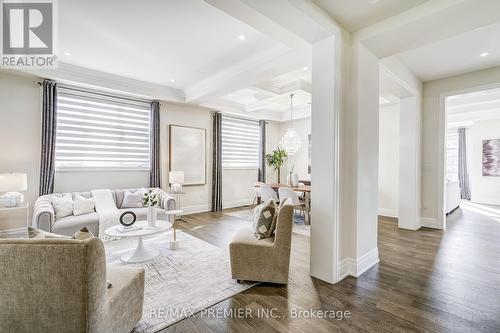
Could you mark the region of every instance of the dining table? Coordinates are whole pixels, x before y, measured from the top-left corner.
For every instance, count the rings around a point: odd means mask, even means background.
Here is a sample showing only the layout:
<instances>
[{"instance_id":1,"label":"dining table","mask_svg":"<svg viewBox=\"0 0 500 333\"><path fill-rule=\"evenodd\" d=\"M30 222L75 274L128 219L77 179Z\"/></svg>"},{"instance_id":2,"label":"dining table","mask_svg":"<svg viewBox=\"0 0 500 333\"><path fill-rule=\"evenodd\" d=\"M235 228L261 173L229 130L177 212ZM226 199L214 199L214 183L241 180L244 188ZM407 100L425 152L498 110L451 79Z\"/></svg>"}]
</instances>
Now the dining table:
<instances>
[{"instance_id":1,"label":"dining table","mask_svg":"<svg viewBox=\"0 0 500 333\"><path fill-rule=\"evenodd\" d=\"M309 185L302 185L294 186L286 184L278 183L267 183L267 186L268 185L276 191L281 187L287 187L292 189L296 192L300 192L304 194L305 216L304 221L305 225L310 225L310 208L311 204L310 200L311 186Z\"/></svg>"}]
</instances>

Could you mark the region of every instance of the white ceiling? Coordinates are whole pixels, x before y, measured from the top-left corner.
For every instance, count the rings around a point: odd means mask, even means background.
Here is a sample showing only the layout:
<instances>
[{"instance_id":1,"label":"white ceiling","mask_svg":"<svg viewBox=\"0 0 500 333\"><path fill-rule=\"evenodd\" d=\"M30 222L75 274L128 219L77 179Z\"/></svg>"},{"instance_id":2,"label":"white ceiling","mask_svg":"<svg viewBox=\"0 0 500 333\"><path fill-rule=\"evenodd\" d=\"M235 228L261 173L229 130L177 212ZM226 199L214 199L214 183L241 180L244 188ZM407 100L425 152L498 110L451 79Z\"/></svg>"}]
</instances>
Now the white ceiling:
<instances>
[{"instance_id":1,"label":"white ceiling","mask_svg":"<svg viewBox=\"0 0 500 333\"><path fill-rule=\"evenodd\" d=\"M304 66L294 70L245 88L234 91L224 96L215 102L206 104L206 106L213 107L225 112L236 114L252 118L261 118L278 121L286 121L290 119L290 94L294 93L293 102L293 119L309 117L311 110L311 71L310 66Z\"/></svg>"},{"instance_id":2,"label":"white ceiling","mask_svg":"<svg viewBox=\"0 0 500 333\"><path fill-rule=\"evenodd\" d=\"M415 49L399 54L398 58L416 74L422 81L427 81L500 65L500 22L470 31ZM481 57L482 52L487 52L489 56Z\"/></svg>"},{"instance_id":3,"label":"white ceiling","mask_svg":"<svg viewBox=\"0 0 500 333\"><path fill-rule=\"evenodd\" d=\"M181 89L185 88L271 48L278 44L260 32L201 0L149 0L145 1L129 0L112 0L108 1L96 0L65 0L59 2L59 58L62 62L144 81ZM239 39L240 34L246 37L243 41ZM64 52L71 52L70 57Z\"/></svg>"},{"instance_id":4,"label":"white ceiling","mask_svg":"<svg viewBox=\"0 0 500 333\"><path fill-rule=\"evenodd\" d=\"M446 100L446 107L448 126L453 127L458 124L471 123L484 120L500 119L500 88L495 88L486 90L448 97Z\"/></svg>"},{"instance_id":5,"label":"white ceiling","mask_svg":"<svg viewBox=\"0 0 500 333\"><path fill-rule=\"evenodd\" d=\"M419 5L427 1L427 0L342 0L313 0L313 2L333 18L342 26L351 32L356 31L403 12L409 9Z\"/></svg>"}]
</instances>

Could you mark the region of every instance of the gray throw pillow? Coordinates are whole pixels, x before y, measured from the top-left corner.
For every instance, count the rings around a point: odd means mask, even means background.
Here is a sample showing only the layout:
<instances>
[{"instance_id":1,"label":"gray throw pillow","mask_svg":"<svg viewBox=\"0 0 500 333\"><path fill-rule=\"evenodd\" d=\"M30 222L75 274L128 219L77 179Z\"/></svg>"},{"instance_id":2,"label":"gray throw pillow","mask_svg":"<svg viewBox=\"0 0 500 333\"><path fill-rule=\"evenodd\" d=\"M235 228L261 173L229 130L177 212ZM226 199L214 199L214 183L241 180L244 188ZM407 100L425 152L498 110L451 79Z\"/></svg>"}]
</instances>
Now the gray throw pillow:
<instances>
[{"instance_id":1,"label":"gray throw pillow","mask_svg":"<svg viewBox=\"0 0 500 333\"><path fill-rule=\"evenodd\" d=\"M276 226L277 212L277 207L275 202L272 198L268 200L255 208L253 220L253 224L255 231L255 235L258 239L267 238L273 235Z\"/></svg>"}]
</instances>

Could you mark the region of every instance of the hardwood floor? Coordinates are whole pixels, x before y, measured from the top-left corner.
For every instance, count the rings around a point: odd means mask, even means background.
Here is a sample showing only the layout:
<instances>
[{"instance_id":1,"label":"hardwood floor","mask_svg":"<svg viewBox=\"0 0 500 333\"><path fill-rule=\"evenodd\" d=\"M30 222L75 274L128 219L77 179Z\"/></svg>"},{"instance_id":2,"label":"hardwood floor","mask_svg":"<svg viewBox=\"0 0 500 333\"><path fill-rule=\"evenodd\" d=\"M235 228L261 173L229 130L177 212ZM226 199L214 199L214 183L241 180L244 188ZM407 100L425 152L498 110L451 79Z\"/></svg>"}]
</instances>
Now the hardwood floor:
<instances>
[{"instance_id":1,"label":"hardwood floor","mask_svg":"<svg viewBox=\"0 0 500 333\"><path fill-rule=\"evenodd\" d=\"M500 210L488 217L469 209L457 209L448 219L447 231L424 229L413 231L398 229L394 219L379 218L379 242L380 263L358 278L348 277L336 285L331 285L309 276L309 237L293 235L289 285L283 285L261 284L211 307L212 311L245 308L250 308L256 313L257 309L276 309L277 318L254 318L209 317L200 313L181 321L162 332L357 332L500 332ZM248 222L220 213L203 213L188 216L190 223L181 223L184 231L220 247L226 247L233 233ZM290 318L291 311L313 309L350 311L350 318Z\"/></svg>"}]
</instances>

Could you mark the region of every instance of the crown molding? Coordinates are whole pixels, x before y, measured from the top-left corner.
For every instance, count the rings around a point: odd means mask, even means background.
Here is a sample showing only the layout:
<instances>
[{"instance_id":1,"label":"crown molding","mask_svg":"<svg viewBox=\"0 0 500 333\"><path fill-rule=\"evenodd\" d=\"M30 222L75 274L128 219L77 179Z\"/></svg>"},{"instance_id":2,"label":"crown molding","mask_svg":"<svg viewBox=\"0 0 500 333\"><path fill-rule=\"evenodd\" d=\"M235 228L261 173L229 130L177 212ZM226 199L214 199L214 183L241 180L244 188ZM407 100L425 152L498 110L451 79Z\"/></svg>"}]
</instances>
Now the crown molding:
<instances>
[{"instance_id":1,"label":"crown molding","mask_svg":"<svg viewBox=\"0 0 500 333\"><path fill-rule=\"evenodd\" d=\"M176 102L184 102L185 99L182 90L117 75L65 63L59 62L57 68L51 69L21 70L21 71L41 78L45 78L75 85L84 86L91 88L96 88L113 92L125 93L129 95L145 98Z\"/></svg>"}]
</instances>

